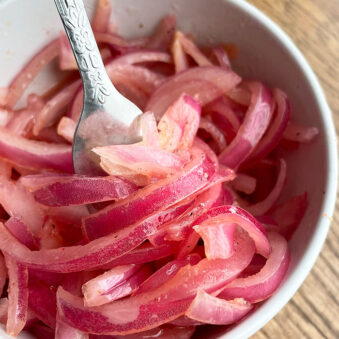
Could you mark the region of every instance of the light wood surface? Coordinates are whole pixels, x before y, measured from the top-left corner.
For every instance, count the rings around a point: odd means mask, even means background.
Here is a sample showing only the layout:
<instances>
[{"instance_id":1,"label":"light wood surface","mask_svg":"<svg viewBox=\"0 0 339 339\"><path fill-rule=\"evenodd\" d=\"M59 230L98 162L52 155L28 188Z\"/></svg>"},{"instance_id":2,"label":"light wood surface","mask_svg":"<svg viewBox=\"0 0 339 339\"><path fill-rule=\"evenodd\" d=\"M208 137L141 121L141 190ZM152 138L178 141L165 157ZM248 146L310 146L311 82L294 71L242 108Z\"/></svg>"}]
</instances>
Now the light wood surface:
<instances>
[{"instance_id":1,"label":"light wood surface","mask_svg":"<svg viewBox=\"0 0 339 339\"><path fill-rule=\"evenodd\" d=\"M339 339L339 199L336 200L336 211L326 243L314 267L302 286L283 310L260 331L254 335L251 339L287 339L291 338L296 339L310 338L315 339L322 338ZM328 101L332 110L338 136L339 130L339 0L248 0L272 19L291 37L306 57L316 73L327 96Z\"/></svg>"}]
</instances>

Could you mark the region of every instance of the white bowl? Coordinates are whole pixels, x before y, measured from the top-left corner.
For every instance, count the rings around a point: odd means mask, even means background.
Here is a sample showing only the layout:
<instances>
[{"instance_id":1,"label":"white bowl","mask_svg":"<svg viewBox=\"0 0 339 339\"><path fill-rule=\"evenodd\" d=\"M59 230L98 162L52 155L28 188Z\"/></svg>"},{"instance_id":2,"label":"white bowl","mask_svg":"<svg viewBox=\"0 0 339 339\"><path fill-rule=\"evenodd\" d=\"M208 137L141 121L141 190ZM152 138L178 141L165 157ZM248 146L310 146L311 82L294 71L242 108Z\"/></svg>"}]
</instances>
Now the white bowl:
<instances>
[{"instance_id":1,"label":"white bowl","mask_svg":"<svg viewBox=\"0 0 339 339\"><path fill-rule=\"evenodd\" d=\"M258 10L242 0L161 0L113 0L114 12L112 16L119 26L121 34L127 37L142 36L151 32L160 18L169 13L177 14L180 29L194 34L200 43L211 44L218 42L235 42L239 49L239 54L233 65L243 77L259 79L271 86L278 86L287 92L291 100L294 120L320 128L320 134L315 142L301 147L288 157L288 180L284 196L308 191L310 203L302 223L290 243L292 261L286 278L277 292L253 313L239 324L226 332L224 328L217 328L217 333L203 336L206 338L247 338L267 323L291 298L307 276L321 249L327 234L335 203L337 183L337 162L336 137L330 110L318 81L309 65L294 44L279 27ZM52 0L2 0L0 6L0 67L1 71L0 86L5 86L27 60L31 56L44 44L56 36L62 27ZM88 0L85 5L92 13L96 2ZM44 85L46 78L39 80L39 87ZM29 337L23 333L22 338Z\"/></svg>"}]
</instances>

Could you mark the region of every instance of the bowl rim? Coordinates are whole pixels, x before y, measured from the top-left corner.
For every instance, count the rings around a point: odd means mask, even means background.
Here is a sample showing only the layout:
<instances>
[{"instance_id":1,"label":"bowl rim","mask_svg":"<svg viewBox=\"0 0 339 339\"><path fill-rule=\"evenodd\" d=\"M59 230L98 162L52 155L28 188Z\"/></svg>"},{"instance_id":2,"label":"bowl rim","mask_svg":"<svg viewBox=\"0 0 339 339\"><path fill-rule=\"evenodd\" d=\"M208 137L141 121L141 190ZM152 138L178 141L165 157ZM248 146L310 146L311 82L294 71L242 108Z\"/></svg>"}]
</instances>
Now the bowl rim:
<instances>
[{"instance_id":1,"label":"bowl rim","mask_svg":"<svg viewBox=\"0 0 339 339\"><path fill-rule=\"evenodd\" d=\"M243 0L223 0L230 3L255 19L275 36L285 47L303 72L305 77L311 88L313 94L322 114L322 118L324 127L324 138L326 143L327 175L325 186L325 195L323 201L319 220L313 236L304 254L295 270L283 283L277 292L268 300L259 309L255 311L256 319L246 319L224 334L219 337L224 339L237 338L248 338L256 332L272 319L288 302L297 291L304 281L311 270L325 242L332 218L334 212L337 192L338 176L337 139L332 114L318 79L308 62L301 52L291 39L275 22L253 5ZM258 315L263 321L257 321Z\"/></svg>"}]
</instances>

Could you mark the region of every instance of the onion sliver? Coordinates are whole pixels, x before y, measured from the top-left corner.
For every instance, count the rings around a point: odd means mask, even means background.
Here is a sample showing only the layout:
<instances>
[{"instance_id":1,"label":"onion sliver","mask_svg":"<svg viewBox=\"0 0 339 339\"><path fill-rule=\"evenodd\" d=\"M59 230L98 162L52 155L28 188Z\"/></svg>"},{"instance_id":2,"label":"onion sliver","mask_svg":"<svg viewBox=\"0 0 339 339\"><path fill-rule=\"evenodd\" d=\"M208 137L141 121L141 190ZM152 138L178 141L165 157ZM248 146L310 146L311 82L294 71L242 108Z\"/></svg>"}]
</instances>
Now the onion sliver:
<instances>
[{"instance_id":1,"label":"onion sliver","mask_svg":"<svg viewBox=\"0 0 339 339\"><path fill-rule=\"evenodd\" d=\"M45 186L40 188L33 192L35 200L41 204L53 207L61 206L80 205L113 200L119 200L128 197L129 195L137 190L137 186L125 180L118 177L90 177L76 175L63 178L62 175L59 180L57 179L53 182Z\"/></svg>"},{"instance_id":2,"label":"onion sliver","mask_svg":"<svg viewBox=\"0 0 339 339\"><path fill-rule=\"evenodd\" d=\"M227 206L222 206L211 209L195 221L195 224L198 225L203 222L210 219L219 220L233 224L233 223L238 225L248 232L248 233L255 243L257 252L265 257L268 257L271 251L271 247L266 235L265 231L261 224L250 214L243 209L239 207L225 205Z\"/></svg>"},{"instance_id":3,"label":"onion sliver","mask_svg":"<svg viewBox=\"0 0 339 339\"><path fill-rule=\"evenodd\" d=\"M176 275L158 288L152 291L133 296L127 299L94 308L85 308L81 299L59 288L58 293L58 311L63 321L81 331L99 334L110 334L117 335L134 333L153 328L172 320L184 314L190 303L194 298L199 289L203 289L207 292L211 293L235 278L250 262L254 253L254 247L252 242L245 232L237 233L234 255L227 259L208 260L204 259L194 266L188 265L180 269ZM85 316L86 322L81 321Z\"/></svg>"},{"instance_id":4,"label":"onion sliver","mask_svg":"<svg viewBox=\"0 0 339 339\"><path fill-rule=\"evenodd\" d=\"M282 236L277 233L272 232L267 234L272 247L272 251L265 264L261 270L257 274L244 278L240 278L235 280L226 286L226 287L219 295L219 297L229 300L236 298L243 298L250 302L259 302L266 299L272 295L281 283L287 271L290 259L290 254L287 242Z\"/></svg>"},{"instance_id":5,"label":"onion sliver","mask_svg":"<svg viewBox=\"0 0 339 339\"><path fill-rule=\"evenodd\" d=\"M207 66L203 67L196 67L180 73L170 78L154 91L146 107L146 111L152 111L155 115L156 119L159 120L170 105L179 98L182 93L189 95L199 102L204 105L214 100L234 87L239 83L241 79L238 75L231 71L212 66Z\"/></svg>"},{"instance_id":6,"label":"onion sliver","mask_svg":"<svg viewBox=\"0 0 339 339\"><path fill-rule=\"evenodd\" d=\"M13 336L17 336L21 331L24 327L27 319L28 303L28 272L27 268L23 265L17 262L11 257L5 253L5 259L9 277L9 283L8 298L9 302L8 309L8 316L6 330L7 333Z\"/></svg>"},{"instance_id":7,"label":"onion sliver","mask_svg":"<svg viewBox=\"0 0 339 339\"><path fill-rule=\"evenodd\" d=\"M251 102L243 122L231 144L221 153L219 157L220 163L232 168L236 168L248 157L260 140L266 131L270 122L272 114L272 96L269 90L265 86L258 82L253 82L249 84L249 86L252 93Z\"/></svg>"},{"instance_id":8,"label":"onion sliver","mask_svg":"<svg viewBox=\"0 0 339 339\"><path fill-rule=\"evenodd\" d=\"M53 144L39 141L31 140L15 135L0 127L0 157L4 158L9 161L26 168L35 169L51 169L63 171L67 173L73 173L72 153L71 146L59 144Z\"/></svg>"},{"instance_id":9,"label":"onion sliver","mask_svg":"<svg viewBox=\"0 0 339 339\"><path fill-rule=\"evenodd\" d=\"M227 301L210 295L202 290L199 290L196 296L185 313L187 317L193 320L209 324L222 325L228 325L233 323L239 320L250 311L254 306L244 300L237 300Z\"/></svg>"},{"instance_id":10,"label":"onion sliver","mask_svg":"<svg viewBox=\"0 0 339 339\"><path fill-rule=\"evenodd\" d=\"M87 235L91 239L111 233L117 228L122 228L131 224L159 210L165 209L183 200L189 196L200 190L207 185L215 170L212 161L203 153L195 150L192 154L193 159L183 170L171 176L139 190L128 198L110 206L98 212L91 215L83 220L83 228Z\"/></svg>"}]
</instances>

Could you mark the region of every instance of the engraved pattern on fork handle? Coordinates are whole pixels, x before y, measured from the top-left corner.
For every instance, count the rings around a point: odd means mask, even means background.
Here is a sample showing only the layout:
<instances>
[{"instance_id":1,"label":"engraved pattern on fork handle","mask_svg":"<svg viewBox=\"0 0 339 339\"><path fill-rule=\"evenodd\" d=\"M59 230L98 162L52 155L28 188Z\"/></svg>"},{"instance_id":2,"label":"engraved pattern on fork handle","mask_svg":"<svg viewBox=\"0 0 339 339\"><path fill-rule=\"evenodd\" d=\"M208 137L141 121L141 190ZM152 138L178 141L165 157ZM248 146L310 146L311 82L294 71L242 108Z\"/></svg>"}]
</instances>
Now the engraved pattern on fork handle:
<instances>
[{"instance_id":1,"label":"engraved pattern on fork handle","mask_svg":"<svg viewBox=\"0 0 339 339\"><path fill-rule=\"evenodd\" d=\"M97 46L85 9L84 5L82 0L55 0L55 3L72 46L74 55L78 65L83 80L85 96L93 102L100 105L104 105L107 97L111 94L108 87L105 83L107 77L98 47Z\"/></svg>"}]
</instances>

